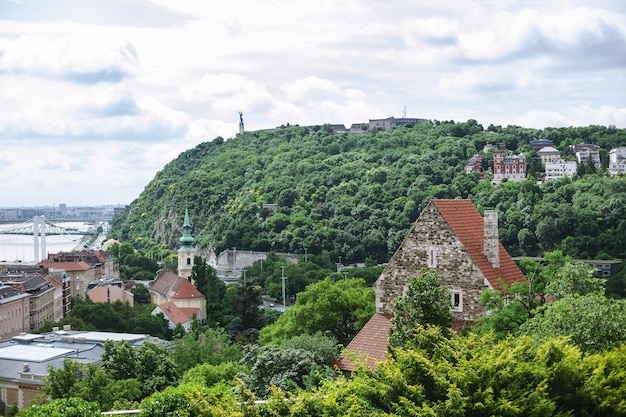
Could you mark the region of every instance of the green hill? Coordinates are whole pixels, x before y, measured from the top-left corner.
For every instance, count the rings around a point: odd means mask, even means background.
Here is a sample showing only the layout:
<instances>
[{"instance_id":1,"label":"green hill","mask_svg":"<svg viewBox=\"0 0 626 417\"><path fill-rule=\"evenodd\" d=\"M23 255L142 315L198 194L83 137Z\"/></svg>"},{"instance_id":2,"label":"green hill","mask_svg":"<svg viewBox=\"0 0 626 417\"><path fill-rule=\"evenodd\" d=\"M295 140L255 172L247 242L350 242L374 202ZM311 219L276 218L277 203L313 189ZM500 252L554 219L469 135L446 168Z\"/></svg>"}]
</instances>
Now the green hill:
<instances>
[{"instance_id":1,"label":"green hill","mask_svg":"<svg viewBox=\"0 0 626 417\"><path fill-rule=\"evenodd\" d=\"M506 143L508 149L525 152L530 176L543 171L538 155L528 144L535 138L551 139L564 158L574 158L569 145L585 142L599 144L604 167L608 162L608 152L612 147L626 146L626 130L600 126L537 129L491 126L486 130L473 119L463 123L439 122L410 125L363 134L334 134L330 125L311 127L296 126L264 131L248 132L226 141L219 137L182 153L158 172L141 194L113 223L111 236L130 241L139 249L161 244L176 250L185 209L188 205L196 245L203 250L212 247L218 253L226 248L303 253L305 248L312 254L327 251L331 259L342 257L343 262L384 262L389 259L422 209L432 198L470 198L479 209L494 208L499 210L501 240L512 255L536 255L560 247L565 253L580 256L619 257L626 248L626 176L608 177L604 169L579 170L580 177L537 184L537 177L521 182L505 182L493 187L489 181L480 182L480 173L465 174L462 169L469 157L482 150L486 144Z\"/></svg>"}]
</instances>

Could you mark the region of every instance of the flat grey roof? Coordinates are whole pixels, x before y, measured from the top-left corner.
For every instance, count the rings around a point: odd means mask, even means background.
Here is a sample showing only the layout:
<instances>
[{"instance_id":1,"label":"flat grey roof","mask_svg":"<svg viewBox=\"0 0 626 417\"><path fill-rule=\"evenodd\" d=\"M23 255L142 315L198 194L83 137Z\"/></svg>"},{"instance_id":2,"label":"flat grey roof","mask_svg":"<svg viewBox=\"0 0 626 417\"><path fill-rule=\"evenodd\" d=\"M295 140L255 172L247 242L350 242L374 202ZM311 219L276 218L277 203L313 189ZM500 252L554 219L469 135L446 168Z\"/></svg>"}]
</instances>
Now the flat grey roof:
<instances>
[{"instance_id":1,"label":"flat grey roof","mask_svg":"<svg viewBox=\"0 0 626 417\"><path fill-rule=\"evenodd\" d=\"M32 362L42 362L50 360L57 357L73 353L76 350L63 348L47 347L35 345L16 344L2 348L0 348L0 359L5 359Z\"/></svg>"},{"instance_id":2,"label":"flat grey roof","mask_svg":"<svg viewBox=\"0 0 626 417\"><path fill-rule=\"evenodd\" d=\"M146 339L147 335L137 334L120 333L104 332L95 332L91 332L79 333L71 335L75 339L80 339L84 338L86 341L103 342L107 340L118 341L126 340L130 342L133 341L138 341Z\"/></svg>"}]
</instances>

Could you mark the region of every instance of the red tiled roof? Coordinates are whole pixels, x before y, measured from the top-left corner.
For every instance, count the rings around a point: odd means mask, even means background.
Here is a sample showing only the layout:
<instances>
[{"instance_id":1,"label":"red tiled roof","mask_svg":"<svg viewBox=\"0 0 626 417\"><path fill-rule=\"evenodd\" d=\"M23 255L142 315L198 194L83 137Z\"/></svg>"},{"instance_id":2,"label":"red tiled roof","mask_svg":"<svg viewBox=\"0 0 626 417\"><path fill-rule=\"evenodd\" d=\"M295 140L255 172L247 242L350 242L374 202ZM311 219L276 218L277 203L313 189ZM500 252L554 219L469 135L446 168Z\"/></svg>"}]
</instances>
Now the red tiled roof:
<instances>
[{"instance_id":1,"label":"red tiled roof","mask_svg":"<svg viewBox=\"0 0 626 417\"><path fill-rule=\"evenodd\" d=\"M175 305L172 301L168 301L159 305L158 307L169 320L175 324L184 323L190 320L194 315L187 315L187 312L182 310L190 310L188 309L182 309Z\"/></svg>"},{"instance_id":2,"label":"red tiled roof","mask_svg":"<svg viewBox=\"0 0 626 417\"><path fill-rule=\"evenodd\" d=\"M509 285L515 282L524 282L525 278L522 273L501 243L499 243L500 268L494 268L482 252L484 241L484 219L470 200L458 200L432 200L434 204L457 237L464 246L474 262L493 288L497 290L501 289L501 281Z\"/></svg>"},{"instance_id":3,"label":"red tiled roof","mask_svg":"<svg viewBox=\"0 0 626 417\"><path fill-rule=\"evenodd\" d=\"M63 288L62 283L59 282L55 280L52 276L48 275L43 276L46 280L47 281L55 287L58 288Z\"/></svg>"},{"instance_id":4,"label":"red tiled roof","mask_svg":"<svg viewBox=\"0 0 626 417\"><path fill-rule=\"evenodd\" d=\"M75 271L81 271L88 270L93 267L86 262L81 260L82 261L71 262L73 261L65 262L56 262L48 260L44 260L36 264L34 267L39 268L47 268L56 270Z\"/></svg>"},{"instance_id":5,"label":"red tiled roof","mask_svg":"<svg viewBox=\"0 0 626 417\"><path fill-rule=\"evenodd\" d=\"M149 289L158 293L170 299L191 299L204 298L204 295L200 292L184 277L179 277L171 271L165 269L158 272L157 279L150 284Z\"/></svg>"},{"instance_id":6,"label":"red tiled roof","mask_svg":"<svg viewBox=\"0 0 626 417\"><path fill-rule=\"evenodd\" d=\"M170 298L175 299L191 299L204 298L204 295L197 290L187 279L183 277L179 277L176 284L173 288L173 290L170 294Z\"/></svg>"},{"instance_id":7,"label":"red tiled roof","mask_svg":"<svg viewBox=\"0 0 626 417\"><path fill-rule=\"evenodd\" d=\"M390 330L394 327L391 321L392 315L376 313L365 325L347 346L346 350L350 352L356 353L358 357L365 354L366 364L369 368L375 368L377 363L385 359L387 349ZM334 363L341 371L356 371L358 367L344 354Z\"/></svg>"}]
</instances>

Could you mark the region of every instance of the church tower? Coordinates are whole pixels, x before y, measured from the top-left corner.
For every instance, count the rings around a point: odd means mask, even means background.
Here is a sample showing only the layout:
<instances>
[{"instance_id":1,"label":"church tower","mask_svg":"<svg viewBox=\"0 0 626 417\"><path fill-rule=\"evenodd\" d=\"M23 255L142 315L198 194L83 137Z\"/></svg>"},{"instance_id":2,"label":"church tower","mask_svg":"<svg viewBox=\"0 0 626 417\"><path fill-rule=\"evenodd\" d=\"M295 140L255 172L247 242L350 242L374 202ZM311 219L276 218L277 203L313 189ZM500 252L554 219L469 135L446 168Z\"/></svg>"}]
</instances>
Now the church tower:
<instances>
[{"instance_id":1,"label":"church tower","mask_svg":"<svg viewBox=\"0 0 626 417\"><path fill-rule=\"evenodd\" d=\"M185 211L185 215L183 227L183 235L180 239L181 245L178 251L178 276L190 279L194 261L196 250L194 246L195 240L191 235L191 225L189 219L188 209L186 207Z\"/></svg>"}]
</instances>

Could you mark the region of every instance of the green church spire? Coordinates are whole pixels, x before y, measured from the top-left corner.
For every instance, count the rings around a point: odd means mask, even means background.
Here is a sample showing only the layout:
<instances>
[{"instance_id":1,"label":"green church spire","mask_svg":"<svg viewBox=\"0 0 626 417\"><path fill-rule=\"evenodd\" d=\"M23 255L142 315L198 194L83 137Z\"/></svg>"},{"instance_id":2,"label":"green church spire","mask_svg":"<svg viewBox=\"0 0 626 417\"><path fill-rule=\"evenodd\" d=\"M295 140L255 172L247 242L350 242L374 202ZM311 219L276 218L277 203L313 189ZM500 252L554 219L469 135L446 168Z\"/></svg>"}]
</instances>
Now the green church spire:
<instances>
[{"instance_id":1,"label":"green church spire","mask_svg":"<svg viewBox=\"0 0 626 417\"><path fill-rule=\"evenodd\" d=\"M185 215L183 227L183 235L180 239L181 245L181 250L194 249L193 244L194 246L195 240L191 235L191 225L189 219L188 209L186 207L185 211Z\"/></svg>"}]
</instances>

